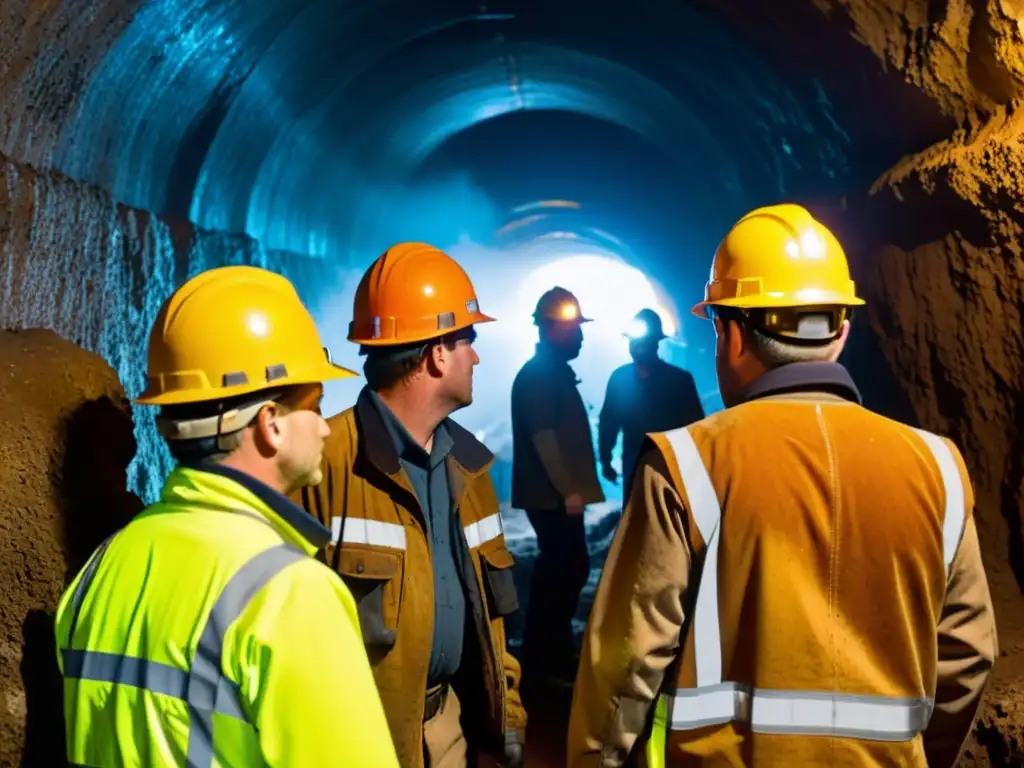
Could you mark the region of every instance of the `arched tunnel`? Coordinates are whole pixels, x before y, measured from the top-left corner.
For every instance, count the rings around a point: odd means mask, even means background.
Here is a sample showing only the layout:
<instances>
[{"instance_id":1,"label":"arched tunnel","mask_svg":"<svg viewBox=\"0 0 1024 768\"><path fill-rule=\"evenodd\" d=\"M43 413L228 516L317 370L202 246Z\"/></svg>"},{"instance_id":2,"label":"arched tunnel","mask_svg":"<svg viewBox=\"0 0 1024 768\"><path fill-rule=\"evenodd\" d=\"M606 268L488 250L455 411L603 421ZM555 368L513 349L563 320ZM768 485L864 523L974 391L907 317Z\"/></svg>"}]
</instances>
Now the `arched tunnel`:
<instances>
[{"instance_id":1,"label":"arched tunnel","mask_svg":"<svg viewBox=\"0 0 1024 768\"><path fill-rule=\"evenodd\" d=\"M394 241L425 240L451 252L474 277L482 304L499 322L481 331L478 400L463 419L502 458L510 378L533 348L532 303L551 280L568 284L598 321L578 365L585 397L598 408L609 370L627 359L618 324L646 303L657 303L672 327L666 355L693 371L709 412L717 409L712 330L687 311L701 295L714 249L732 222L752 207L786 201L802 203L839 235L867 307L856 314L844 361L875 411L951 437L962 449L972 477L984 557L994 596L1002 652L962 765L1024 765L1024 540L1020 529L1024 505L1024 127L1017 109L1024 87L1024 10L1006 0L777 0L773 3L697 0L502 2L326 0L0 0L0 308L5 436L0 440L3 608L0 612L0 765L56 765L62 758L60 704L52 701L52 632L45 624L68 577L109 528L155 497L171 462L155 433L152 412L124 404L143 389L148 326L172 289L203 269L236 262L264 266L293 280L338 359L359 366L357 352L345 339L355 281L373 258ZM359 381L328 389L329 412L352 404Z\"/></svg>"}]
</instances>

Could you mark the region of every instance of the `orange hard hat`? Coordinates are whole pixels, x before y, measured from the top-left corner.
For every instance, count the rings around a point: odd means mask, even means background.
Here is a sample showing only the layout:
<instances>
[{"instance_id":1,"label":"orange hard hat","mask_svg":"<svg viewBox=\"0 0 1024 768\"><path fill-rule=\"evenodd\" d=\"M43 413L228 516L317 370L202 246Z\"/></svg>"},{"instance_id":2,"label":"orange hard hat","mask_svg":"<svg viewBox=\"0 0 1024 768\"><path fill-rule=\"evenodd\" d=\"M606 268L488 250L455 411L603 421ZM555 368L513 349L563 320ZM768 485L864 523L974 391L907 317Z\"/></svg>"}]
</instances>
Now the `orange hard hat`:
<instances>
[{"instance_id":1,"label":"orange hard hat","mask_svg":"<svg viewBox=\"0 0 1024 768\"><path fill-rule=\"evenodd\" d=\"M745 309L796 309L821 306L848 307L863 305L864 301L857 296L845 253L833 233L801 206L793 204L781 204L756 209L742 217L727 234L715 253L704 299L692 308L693 315L707 319L708 305Z\"/></svg>"},{"instance_id":2,"label":"orange hard hat","mask_svg":"<svg viewBox=\"0 0 1024 768\"><path fill-rule=\"evenodd\" d=\"M151 330L148 352L148 385L135 403L162 406L210 402L298 384L310 384L357 376L354 372L331 363L313 319L286 277L253 266L229 266L208 270L187 281L171 295L159 312Z\"/></svg>"},{"instance_id":3,"label":"orange hard hat","mask_svg":"<svg viewBox=\"0 0 1024 768\"><path fill-rule=\"evenodd\" d=\"M364 346L393 346L426 341L481 323L491 322L495 319L480 312L475 290L467 274L457 262L441 250L424 243L408 242L394 245L377 258L363 276L356 290L348 340Z\"/></svg>"}]
</instances>

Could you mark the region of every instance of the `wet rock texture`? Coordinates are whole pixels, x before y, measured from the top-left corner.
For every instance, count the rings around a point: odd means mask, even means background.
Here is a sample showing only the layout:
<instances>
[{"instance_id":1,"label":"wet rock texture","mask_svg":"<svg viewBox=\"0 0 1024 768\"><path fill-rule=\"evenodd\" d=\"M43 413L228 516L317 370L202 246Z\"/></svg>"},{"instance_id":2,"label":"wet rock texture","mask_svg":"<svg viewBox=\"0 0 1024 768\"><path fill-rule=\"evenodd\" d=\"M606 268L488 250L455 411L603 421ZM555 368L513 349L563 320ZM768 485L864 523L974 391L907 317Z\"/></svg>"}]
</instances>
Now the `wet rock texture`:
<instances>
[{"instance_id":1,"label":"wet rock texture","mask_svg":"<svg viewBox=\"0 0 1024 768\"><path fill-rule=\"evenodd\" d=\"M82 566L95 546L142 507L139 499L126 490L126 470L136 450L129 409L115 371L104 360L47 330L0 331L0 409L5 422L0 434L0 580L3 591L0 616L0 765L61 765L64 760L59 678L56 671L52 616L65 583Z\"/></svg>"},{"instance_id":2,"label":"wet rock texture","mask_svg":"<svg viewBox=\"0 0 1024 768\"><path fill-rule=\"evenodd\" d=\"M118 205L103 191L51 172L41 172L0 156L0 328L49 328L102 357L114 367L131 398L140 392L145 383L145 363L149 329L161 305L177 285L201 271L226 264L251 264L288 274L300 290L329 285L331 278L322 261L282 251L268 251L252 238L201 231L186 223L167 222L149 213ZM153 409L137 407L135 417L139 454L130 471L130 484L148 500L154 500L171 461L153 426Z\"/></svg>"}]
</instances>

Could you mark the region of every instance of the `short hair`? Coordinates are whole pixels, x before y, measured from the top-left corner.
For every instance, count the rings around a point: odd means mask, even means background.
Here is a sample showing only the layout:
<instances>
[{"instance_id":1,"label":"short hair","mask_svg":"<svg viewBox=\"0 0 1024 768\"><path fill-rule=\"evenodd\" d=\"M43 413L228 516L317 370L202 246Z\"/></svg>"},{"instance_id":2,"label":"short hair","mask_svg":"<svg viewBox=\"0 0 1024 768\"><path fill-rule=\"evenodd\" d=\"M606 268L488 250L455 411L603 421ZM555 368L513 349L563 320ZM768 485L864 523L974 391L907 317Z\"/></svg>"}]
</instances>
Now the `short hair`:
<instances>
[{"instance_id":1,"label":"short hair","mask_svg":"<svg viewBox=\"0 0 1024 768\"><path fill-rule=\"evenodd\" d=\"M796 343L785 342L782 338L770 336L748 325L743 325L744 330L753 353L766 368L773 369L787 364L799 362L824 362L832 359L840 341L838 337L820 344Z\"/></svg>"},{"instance_id":2,"label":"short hair","mask_svg":"<svg viewBox=\"0 0 1024 768\"><path fill-rule=\"evenodd\" d=\"M756 312L752 314L732 307L715 307L712 311L721 318L722 322L735 321L740 331L744 336L756 358L769 370L792 363L803 362L824 362L832 359L840 343L840 337L835 335L817 339L813 337L828 333L830 328L837 330L833 325L836 319L845 317L845 313L840 315L827 311L807 311L789 315L788 325L791 331L804 332L804 338L789 340L786 336L769 332L760 328L760 314Z\"/></svg>"},{"instance_id":3,"label":"short hair","mask_svg":"<svg viewBox=\"0 0 1024 768\"><path fill-rule=\"evenodd\" d=\"M159 420L177 422L207 418L260 402L274 402L285 415L291 410L287 403L300 386L289 386L213 401L166 406L161 409ZM177 440L165 438L169 451L177 463L187 465L222 460L241 447L245 430L252 424L251 420L231 432L215 436Z\"/></svg>"},{"instance_id":4,"label":"short hair","mask_svg":"<svg viewBox=\"0 0 1024 768\"><path fill-rule=\"evenodd\" d=\"M360 353L366 357L363 366L363 370L367 385L373 391L388 390L408 379L419 369L429 351L438 344L443 344L447 350L454 350L459 340L468 339L471 343L476 337L476 331L471 327L425 341L393 346L361 346Z\"/></svg>"}]
</instances>

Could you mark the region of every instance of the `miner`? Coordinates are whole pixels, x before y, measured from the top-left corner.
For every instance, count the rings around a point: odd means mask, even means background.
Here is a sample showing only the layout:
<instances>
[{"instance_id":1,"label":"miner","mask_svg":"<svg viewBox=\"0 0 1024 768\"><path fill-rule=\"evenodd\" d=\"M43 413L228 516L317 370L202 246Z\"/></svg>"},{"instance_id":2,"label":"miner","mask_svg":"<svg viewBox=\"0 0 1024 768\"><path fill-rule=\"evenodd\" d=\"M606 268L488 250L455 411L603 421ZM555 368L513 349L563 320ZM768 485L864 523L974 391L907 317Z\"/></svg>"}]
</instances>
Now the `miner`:
<instances>
[{"instance_id":1,"label":"miner","mask_svg":"<svg viewBox=\"0 0 1024 768\"><path fill-rule=\"evenodd\" d=\"M512 507L524 509L536 534L539 553L532 574L524 637L524 693L543 695L552 685L570 690L577 665L572 624L580 595L589 575L589 559L585 536L584 507L605 501L597 473L593 436L588 409L577 387L579 381L569 363L581 353L584 324L588 322L574 293L557 286L540 296L533 317L539 331L535 355L523 365L512 384L511 405L513 440Z\"/></svg>"},{"instance_id":2,"label":"miner","mask_svg":"<svg viewBox=\"0 0 1024 768\"><path fill-rule=\"evenodd\" d=\"M302 766L341 765L374 768L399 765L360 637L356 603L340 578L312 556L331 534L284 495L320 479L320 455L329 429L319 410L323 382L356 375L329 362L313 320L288 280L276 274L250 266L231 266L200 273L174 292L159 311L149 339L147 387L135 402L161 408L156 422L178 464L167 479L160 499L100 546L63 596L56 615L58 661L63 677L68 761L74 765Z\"/></svg>"},{"instance_id":3,"label":"miner","mask_svg":"<svg viewBox=\"0 0 1024 768\"><path fill-rule=\"evenodd\" d=\"M488 471L494 458L485 446L449 416L472 403L476 326L494 320L481 312L475 290L464 270L444 252L423 243L402 243L389 248L366 271L356 291L348 339L360 346L367 385L353 407L330 419L331 434L325 446L322 482L301 492L303 506L332 531L325 556L357 596L363 637L403 768L459 768L476 764L476 754L491 753L507 768L522 765L526 718L517 689L521 668L507 651L503 618L519 607L512 577L513 559L506 546L496 494Z\"/></svg>"},{"instance_id":4,"label":"miner","mask_svg":"<svg viewBox=\"0 0 1024 768\"><path fill-rule=\"evenodd\" d=\"M715 324L717 380L727 409L689 427L650 435L642 447L631 492L598 588L574 693L568 747L571 768L620 765L643 748L649 766L682 766L704 762L733 765L953 766L969 732L998 648L992 606L978 543L971 486L961 454L949 439L884 418L862 406L856 385L837 360L847 339L851 309L864 303L856 294L844 251L832 233L800 206L787 204L753 210L737 222L717 248L704 298L692 311Z\"/></svg>"},{"instance_id":5,"label":"miner","mask_svg":"<svg viewBox=\"0 0 1024 768\"><path fill-rule=\"evenodd\" d=\"M659 343L666 338L660 316L654 309L646 308L638 312L624 335L628 338L631 362L616 369L609 379L599 418L598 437L598 451L604 477L613 484L620 478L612 465L612 453L620 432L622 436L622 471L624 498L628 498L629 484L643 437L650 432L660 432L678 428L703 419L705 414L693 377L688 371L670 364L659 356Z\"/></svg>"}]
</instances>

